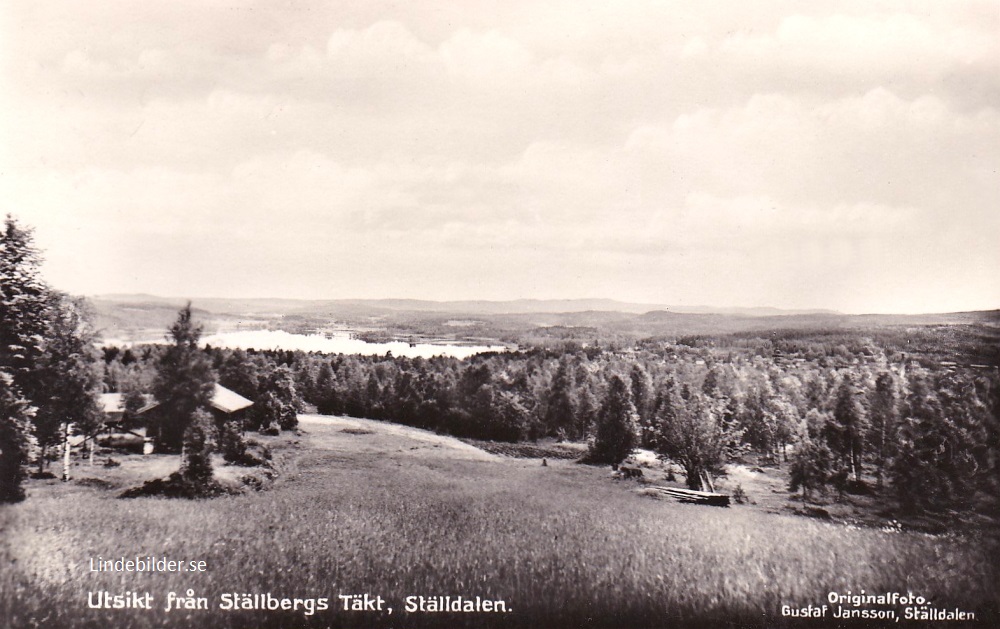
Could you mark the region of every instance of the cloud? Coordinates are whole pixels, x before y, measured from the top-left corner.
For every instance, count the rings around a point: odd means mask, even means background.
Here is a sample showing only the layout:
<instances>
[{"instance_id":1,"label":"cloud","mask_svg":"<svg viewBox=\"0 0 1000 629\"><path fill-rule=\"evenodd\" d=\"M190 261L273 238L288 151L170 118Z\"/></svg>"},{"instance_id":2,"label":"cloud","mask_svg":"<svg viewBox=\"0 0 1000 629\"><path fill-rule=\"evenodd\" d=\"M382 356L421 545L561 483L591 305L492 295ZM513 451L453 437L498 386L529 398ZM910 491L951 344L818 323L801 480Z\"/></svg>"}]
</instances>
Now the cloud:
<instances>
[{"instance_id":1,"label":"cloud","mask_svg":"<svg viewBox=\"0 0 1000 629\"><path fill-rule=\"evenodd\" d=\"M898 13L886 15L856 15L838 14L822 16L792 15L783 18L774 32L762 35L740 32L727 36L720 44L721 52L765 61L778 60L783 63L806 66L815 66L865 72L875 67L882 70L937 71L950 64L966 64L995 57L997 50L996 39L986 33L948 24L941 25L915 15Z\"/></svg>"},{"instance_id":2,"label":"cloud","mask_svg":"<svg viewBox=\"0 0 1000 629\"><path fill-rule=\"evenodd\" d=\"M741 105L725 108L709 107L682 114L668 126L642 126L633 131L624 146L643 175L643 189L667 197L679 190L699 189L723 192L728 195L764 194L792 200L832 203L842 200L896 204L917 202L942 211L959 197L971 207L985 207L997 200L997 195L985 187L984 177L995 160L994 146L1000 139L1000 114L990 107L971 114L955 111L937 97L925 95L908 102L880 86L863 95L828 101L810 100L783 94L755 95ZM950 191L948 198L939 194L944 188Z\"/></svg>"},{"instance_id":3,"label":"cloud","mask_svg":"<svg viewBox=\"0 0 1000 629\"><path fill-rule=\"evenodd\" d=\"M625 5L593 1L443 5L434 11L398 3L206 4L132 5L111 0L99 7L20 5L11 14L20 28L4 46L5 60L0 195L40 231L55 276L68 287L101 285L101 278L82 276L77 259L90 258L110 285L116 266L158 283L172 257L198 259L241 282L205 283L203 292L318 294L434 290L439 297L610 294L632 299L831 306L888 303L875 288L853 294L848 287L895 283L904 289L881 290L903 304L931 303L955 276L981 304L1000 296L979 268L997 263L1000 64L994 7L974 4L840 2L836 4L636 2ZM807 286L811 276L824 286L843 283L833 298ZM933 279L923 289L911 275Z\"/></svg>"}]
</instances>

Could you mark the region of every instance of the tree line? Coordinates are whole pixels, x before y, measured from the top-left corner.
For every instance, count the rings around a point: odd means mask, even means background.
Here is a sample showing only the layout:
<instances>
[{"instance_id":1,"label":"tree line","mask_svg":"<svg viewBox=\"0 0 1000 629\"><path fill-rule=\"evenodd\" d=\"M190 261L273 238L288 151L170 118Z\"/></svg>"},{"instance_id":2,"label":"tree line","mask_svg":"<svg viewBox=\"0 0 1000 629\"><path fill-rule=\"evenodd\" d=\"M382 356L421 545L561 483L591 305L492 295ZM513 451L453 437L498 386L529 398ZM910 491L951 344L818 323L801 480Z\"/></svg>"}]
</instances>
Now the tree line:
<instances>
[{"instance_id":1,"label":"tree line","mask_svg":"<svg viewBox=\"0 0 1000 629\"><path fill-rule=\"evenodd\" d=\"M549 438L590 441L593 462L618 463L635 447L650 448L682 467L690 488L705 489L726 462L749 459L790 468L791 488L810 498L814 492L890 491L910 511L971 507L979 492L994 493L1000 484L997 453L1000 422L1000 384L995 370L932 369L912 361L893 362L878 351L856 355L839 364L822 359L779 362L752 352L715 354L709 349L665 342L626 350L579 346L484 354L469 358L324 355L289 351L265 351L204 348L219 383L256 402L247 429L290 428L293 414L307 407L323 413L389 420L460 437L517 442ZM130 350L105 349L105 381L109 389L143 381L163 349L153 346Z\"/></svg>"}]
</instances>

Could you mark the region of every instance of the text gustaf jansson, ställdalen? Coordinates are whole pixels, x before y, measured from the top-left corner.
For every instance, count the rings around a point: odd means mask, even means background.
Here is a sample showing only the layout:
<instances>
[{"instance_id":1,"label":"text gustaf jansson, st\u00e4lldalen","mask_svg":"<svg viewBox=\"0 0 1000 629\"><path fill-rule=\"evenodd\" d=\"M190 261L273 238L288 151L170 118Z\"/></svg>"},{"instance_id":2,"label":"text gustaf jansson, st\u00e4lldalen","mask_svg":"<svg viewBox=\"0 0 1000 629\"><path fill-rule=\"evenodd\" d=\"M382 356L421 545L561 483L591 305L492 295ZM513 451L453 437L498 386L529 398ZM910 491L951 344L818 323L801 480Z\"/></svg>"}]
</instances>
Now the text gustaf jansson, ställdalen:
<instances>
[{"instance_id":1,"label":"text gustaf jansson, st\u00e4lldalen","mask_svg":"<svg viewBox=\"0 0 1000 629\"><path fill-rule=\"evenodd\" d=\"M781 605L780 615L785 618L851 620L888 622L911 621L976 621L976 615L973 611L938 606L924 597L913 593L886 592L872 593L862 590L858 593L850 592L829 592L824 603L804 606Z\"/></svg>"}]
</instances>

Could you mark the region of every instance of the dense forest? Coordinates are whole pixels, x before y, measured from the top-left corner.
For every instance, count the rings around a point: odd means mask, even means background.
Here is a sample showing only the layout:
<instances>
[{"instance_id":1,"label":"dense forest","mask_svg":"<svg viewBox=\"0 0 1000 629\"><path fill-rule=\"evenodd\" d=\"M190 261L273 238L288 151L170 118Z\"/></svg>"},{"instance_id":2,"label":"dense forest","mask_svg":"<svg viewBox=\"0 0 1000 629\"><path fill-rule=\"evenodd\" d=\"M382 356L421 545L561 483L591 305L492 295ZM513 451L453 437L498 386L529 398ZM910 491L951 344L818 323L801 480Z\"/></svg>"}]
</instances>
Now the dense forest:
<instances>
[{"instance_id":1,"label":"dense forest","mask_svg":"<svg viewBox=\"0 0 1000 629\"><path fill-rule=\"evenodd\" d=\"M256 402L244 429L266 431L293 426L295 412L305 410L393 421L461 437L506 441L542 439L598 440L609 414L617 414L625 432L635 432L635 444L652 449L683 467L690 487L700 488L729 461L744 459L789 466L793 488L807 495L817 491L886 491L908 512L973 507L1000 487L997 452L1000 433L1000 384L995 366L917 360L885 343L858 334L797 333L763 338L744 334L663 341L648 340L627 348L565 343L562 347L477 355L469 359L337 356L281 351L203 349L221 384ZM148 390L164 347L150 345L124 349L104 348L104 386L110 391ZM616 382L624 383L625 397L612 395Z\"/></svg>"}]
</instances>

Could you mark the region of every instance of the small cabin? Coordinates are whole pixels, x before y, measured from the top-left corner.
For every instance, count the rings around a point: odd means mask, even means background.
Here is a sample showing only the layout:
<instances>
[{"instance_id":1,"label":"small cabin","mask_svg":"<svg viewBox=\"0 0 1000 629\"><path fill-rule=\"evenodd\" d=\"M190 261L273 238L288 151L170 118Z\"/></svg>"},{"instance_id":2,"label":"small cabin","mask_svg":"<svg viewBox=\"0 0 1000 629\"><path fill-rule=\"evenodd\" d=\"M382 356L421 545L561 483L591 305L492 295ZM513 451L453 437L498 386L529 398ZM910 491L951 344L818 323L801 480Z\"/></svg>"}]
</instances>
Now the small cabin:
<instances>
[{"instance_id":1,"label":"small cabin","mask_svg":"<svg viewBox=\"0 0 1000 629\"><path fill-rule=\"evenodd\" d=\"M214 387L213 396L208 410L218 424L234 421L242 425L253 402L233 391L216 383ZM155 401L139 410L140 421L147 427L146 434L162 445L165 440L172 448L180 447L180 434L167 435L164 430L163 418L159 412L160 404Z\"/></svg>"}]
</instances>

